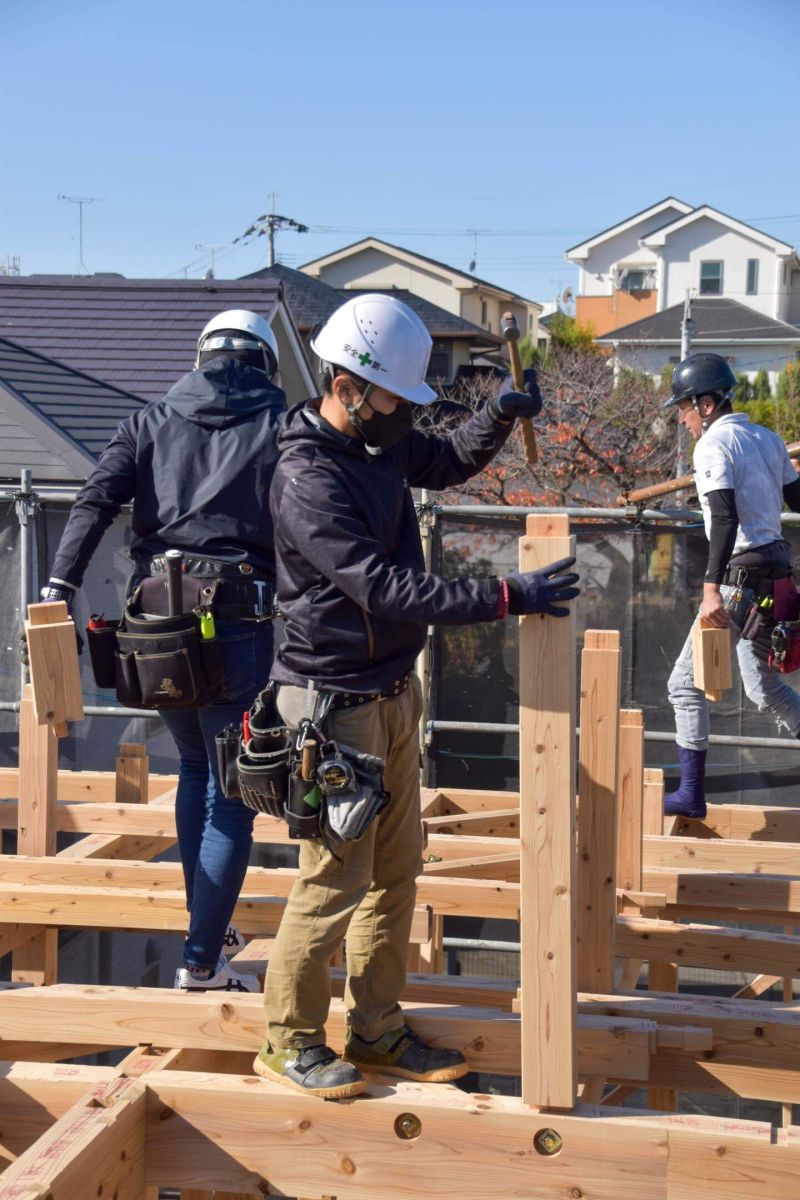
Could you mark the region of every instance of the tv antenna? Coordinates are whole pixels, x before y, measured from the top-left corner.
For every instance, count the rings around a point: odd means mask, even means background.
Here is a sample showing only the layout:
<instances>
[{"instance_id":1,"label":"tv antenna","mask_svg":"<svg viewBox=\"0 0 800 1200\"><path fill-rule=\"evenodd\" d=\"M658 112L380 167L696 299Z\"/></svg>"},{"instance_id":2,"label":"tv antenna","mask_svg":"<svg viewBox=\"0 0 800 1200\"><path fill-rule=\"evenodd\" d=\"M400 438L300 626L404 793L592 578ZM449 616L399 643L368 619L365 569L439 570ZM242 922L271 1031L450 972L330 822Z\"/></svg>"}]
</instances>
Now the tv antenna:
<instances>
[{"instance_id":1,"label":"tv antenna","mask_svg":"<svg viewBox=\"0 0 800 1200\"><path fill-rule=\"evenodd\" d=\"M79 263L74 272L75 275L88 275L89 273L83 260L83 210L84 206L95 202L100 202L104 198L92 197L76 197L59 194L57 198L61 201L77 205L79 210Z\"/></svg>"},{"instance_id":2,"label":"tv antenna","mask_svg":"<svg viewBox=\"0 0 800 1200\"><path fill-rule=\"evenodd\" d=\"M278 230L291 229L299 233L309 232L309 227L292 218L283 216L275 213L275 205L276 193L271 193L272 207L271 211L258 217L244 233L235 239L233 244L253 236L257 237L266 235L268 240L268 246L267 267L275 266L275 235Z\"/></svg>"}]
</instances>

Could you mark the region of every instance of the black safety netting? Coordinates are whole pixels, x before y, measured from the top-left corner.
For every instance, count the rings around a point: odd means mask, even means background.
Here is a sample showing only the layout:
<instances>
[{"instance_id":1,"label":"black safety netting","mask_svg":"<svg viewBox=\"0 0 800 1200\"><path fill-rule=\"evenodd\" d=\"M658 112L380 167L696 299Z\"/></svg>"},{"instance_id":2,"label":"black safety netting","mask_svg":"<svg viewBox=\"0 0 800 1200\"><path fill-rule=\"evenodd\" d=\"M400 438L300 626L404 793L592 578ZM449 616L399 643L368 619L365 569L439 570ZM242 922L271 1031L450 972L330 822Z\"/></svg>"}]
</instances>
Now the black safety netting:
<instances>
[{"instance_id":1,"label":"black safety netting","mask_svg":"<svg viewBox=\"0 0 800 1200\"><path fill-rule=\"evenodd\" d=\"M581 595L577 602L578 654L585 629L619 629L622 649L622 707L643 709L646 731L674 731L672 712L667 699L667 679L691 626L700 600L708 547L702 525L581 520L570 523L577 543L577 567L581 575ZM518 722L518 621L511 620L461 627L436 627L432 641L430 720L448 722L513 723ZM713 744L709 751L707 788L711 801L781 804L797 803L800 780L800 753L788 748ZM449 577L505 575L518 567L519 540L524 531L524 518L449 516L444 508L434 528L432 570ZM517 789L519 776L517 733L432 730L428 750L428 782L432 785L481 789ZM759 713L744 694L734 653L734 686L711 706L711 733L739 737L787 738L791 735L768 714ZM671 741L646 741L646 765L676 771L676 750ZM800 531L786 528L794 559L800 560ZM800 674L785 676L792 687L800 688Z\"/></svg>"}]
</instances>

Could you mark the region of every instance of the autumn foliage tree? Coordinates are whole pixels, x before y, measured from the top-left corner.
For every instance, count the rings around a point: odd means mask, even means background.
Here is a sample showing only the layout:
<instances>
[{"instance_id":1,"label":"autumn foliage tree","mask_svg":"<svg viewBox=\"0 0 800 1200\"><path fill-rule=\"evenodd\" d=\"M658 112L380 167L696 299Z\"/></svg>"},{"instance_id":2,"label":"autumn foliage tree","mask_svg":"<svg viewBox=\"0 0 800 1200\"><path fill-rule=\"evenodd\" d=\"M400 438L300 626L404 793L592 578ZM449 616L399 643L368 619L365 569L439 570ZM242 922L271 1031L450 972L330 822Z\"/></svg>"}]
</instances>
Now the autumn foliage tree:
<instances>
[{"instance_id":1,"label":"autumn foliage tree","mask_svg":"<svg viewBox=\"0 0 800 1200\"><path fill-rule=\"evenodd\" d=\"M544 402L542 413L534 420L540 460L533 466L526 465L521 432L517 428L488 468L461 487L439 496L440 501L453 503L469 501L495 505L613 505L622 491L669 477L675 462L675 424L659 412L665 396L662 386L640 372L624 371L616 376L607 358L591 349L554 345L537 371ZM451 389L448 397L473 410L483 405L498 388L497 377L477 375L464 383L455 395ZM465 418L464 410L445 419L452 425Z\"/></svg>"}]
</instances>

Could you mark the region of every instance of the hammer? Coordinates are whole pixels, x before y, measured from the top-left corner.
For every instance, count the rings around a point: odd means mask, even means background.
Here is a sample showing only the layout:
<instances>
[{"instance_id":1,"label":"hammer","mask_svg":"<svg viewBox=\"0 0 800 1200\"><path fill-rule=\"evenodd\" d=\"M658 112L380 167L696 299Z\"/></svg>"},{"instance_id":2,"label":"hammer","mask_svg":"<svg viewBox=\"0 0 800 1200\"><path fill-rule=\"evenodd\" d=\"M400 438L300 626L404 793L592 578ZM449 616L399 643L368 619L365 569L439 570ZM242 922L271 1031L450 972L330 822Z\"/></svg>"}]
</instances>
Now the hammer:
<instances>
[{"instance_id":1,"label":"hammer","mask_svg":"<svg viewBox=\"0 0 800 1200\"><path fill-rule=\"evenodd\" d=\"M515 316L511 312L507 312L502 315L501 330L507 345L514 388L520 392L524 392L525 388L524 374L519 353L518 343L520 334ZM533 424L530 418L522 418L521 422L526 462L529 466L535 464L538 460L538 452Z\"/></svg>"}]
</instances>

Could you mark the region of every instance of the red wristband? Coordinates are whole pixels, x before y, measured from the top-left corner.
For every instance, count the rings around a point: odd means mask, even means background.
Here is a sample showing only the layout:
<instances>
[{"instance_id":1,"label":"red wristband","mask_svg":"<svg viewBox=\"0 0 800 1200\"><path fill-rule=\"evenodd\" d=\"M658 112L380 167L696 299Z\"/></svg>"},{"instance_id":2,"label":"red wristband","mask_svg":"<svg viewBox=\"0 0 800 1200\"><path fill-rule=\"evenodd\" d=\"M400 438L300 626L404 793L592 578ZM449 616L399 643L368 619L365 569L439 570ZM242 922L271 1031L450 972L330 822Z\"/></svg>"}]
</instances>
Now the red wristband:
<instances>
[{"instance_id":1,"label":"red wristband","mask_svg":"<svg viewBox=\"0 0 800 1200\"><path fill-rule=\"evenodd\" d=\"M498 579L499 584L496 613L496 617L499 619L505 618L508 614L509 610L509 591L507 582L504 578Z\"/></svg>"}]
</instances>

